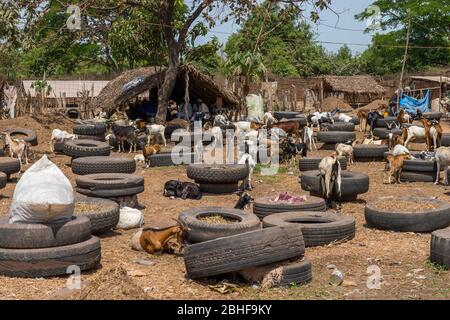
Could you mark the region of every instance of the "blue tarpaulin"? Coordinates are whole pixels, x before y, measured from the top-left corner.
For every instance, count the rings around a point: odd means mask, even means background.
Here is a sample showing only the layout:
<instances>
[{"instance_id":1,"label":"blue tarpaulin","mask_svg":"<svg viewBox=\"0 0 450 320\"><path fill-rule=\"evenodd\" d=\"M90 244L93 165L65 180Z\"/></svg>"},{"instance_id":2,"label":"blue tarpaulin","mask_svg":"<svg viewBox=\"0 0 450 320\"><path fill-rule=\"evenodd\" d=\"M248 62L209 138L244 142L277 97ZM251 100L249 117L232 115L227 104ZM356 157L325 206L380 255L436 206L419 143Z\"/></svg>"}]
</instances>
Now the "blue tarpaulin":
<instances>
[{"instance_id":1,"label":"blue tarpaulin","mask_svg":"<svg viewBox=\"0 0 450 320\"><path fill-rule=\"evenodd\" d=\"M427 90L424 98L422 99L416 99L410 96L405 95L403 94L399 104L400 104L400 108L404 108L406 112L411 113L416 113L418 108L422 113L425 112L429 112L430 110L429 106L430 104L430 94L429 90Z\"/></svg>"}]
</instances>

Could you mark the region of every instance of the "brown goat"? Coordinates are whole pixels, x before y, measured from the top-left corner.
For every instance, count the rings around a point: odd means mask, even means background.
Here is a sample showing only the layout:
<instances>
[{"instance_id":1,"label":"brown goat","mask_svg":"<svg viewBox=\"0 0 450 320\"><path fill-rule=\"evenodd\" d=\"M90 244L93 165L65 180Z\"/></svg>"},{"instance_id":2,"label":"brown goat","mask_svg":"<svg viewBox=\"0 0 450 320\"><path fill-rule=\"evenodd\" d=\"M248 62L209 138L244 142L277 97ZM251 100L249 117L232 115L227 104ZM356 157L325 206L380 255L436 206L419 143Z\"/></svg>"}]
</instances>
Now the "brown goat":
<instances>
[{"instance_id":1,"label":"brown goat","mask_svg":"<svg viewBox=\"0 0 450 320\"><path fill-rule=\"evenodd\" d=\"M267 130L271 130L273 128L277 128L281 129L287 133L287 134L291 134L293 136L299 137L300 131L300 125L298 121L284 121L282 122L274 123L267 126Z\"/></svg>"},{"instance_id":2,"label":"brown goat","mask_svg":"<svg viewBox=\"0 0 450 320\"><path fill-rule=\"evenodd\" d=\"M425 135L426 143L428 151L431 151L431 141L433 138L434 146L434 150L438 149L436 148L440 145L441 137L442 139L443 130L439 122L438 121L435 125L429 120L423 117L422 122L425 129ZM439 145L438 143L439 140Z\"/></svg>"},{"instance_id":3,"label":"brown goat","mask_svg":"<svg viewBox=\"0 0 450 320\"><path fill-rule=\"evenodd\" d=\"M410 154L403 154L395 156L394 157L391 153L389 156L388 154L386 161L386 165L383 180L384 183L386 180L386 174L388 174L388 183L391 184L391 178L393 174L396 174L395 181L399 184L401 183L400 180L402 172L404 161L404 160L408 159L412 159Z\"/></svg>"},{"instance_id":4,"label":"brown goat","mask_svg":"<svg viewBox=\"0 0 450 320\"><path fill-rule=\"evenodd\" d=\"M176 239L181 248L183 241L183 236L184 228L179 225L173 226L161 229L155 228L146 228L139 231L135 234L132 240L132 245L133 249L140 251L144 251L151 254L168 251L171 249L168 241Z\"/></svg>"},{"instance_id":5,"label":"brown goat","mask_svg":"<svg viewBox=\"0 0 450 320\"><path fill-rule=\"evenodd\" d=\"M150 165L150 158L153 154L157 154L161 153L161 146L158 144L147 144L143 149L143 155L145 159L145 163L147 164L147 169Z\"/></svg>"}]
</instances>

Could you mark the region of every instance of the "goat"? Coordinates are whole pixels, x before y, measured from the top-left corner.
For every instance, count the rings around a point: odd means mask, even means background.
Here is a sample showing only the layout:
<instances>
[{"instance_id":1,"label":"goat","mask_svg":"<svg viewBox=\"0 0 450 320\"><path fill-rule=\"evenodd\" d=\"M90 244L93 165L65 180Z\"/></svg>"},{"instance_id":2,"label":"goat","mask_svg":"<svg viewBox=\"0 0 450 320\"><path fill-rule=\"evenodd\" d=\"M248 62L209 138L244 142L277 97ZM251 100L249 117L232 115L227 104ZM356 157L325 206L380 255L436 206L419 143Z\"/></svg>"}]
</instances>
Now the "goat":
<instances>
[{"instance_id":1,"label":"goat","mask_svg":"<svg viewBox=\"0 0 450 320\"><path fill-rule=\"evenodd\" d=\"M320 180L324 196L326 200L327 207L331 207L331 200L333 189L335 183L337 187L337 193L339 205L340 208L341 198L341 166L336 155L333 154L322 159L319 164L319 170Z\"/></svg>"},{"instance_id":2,"label":"goat","mask_svg":"<svg viewBox=\"0 0 450 320\"><path fill-rule=\"evenodd\" d=\"M130 145L130 149L129 153L131 153L133 149L133 145L134 147L134 152L136 152L137 146L137 131L135 127L133 126L120 126L115 123L113 123L111 128L117 140L118 144L118 151L119 153L123 151L124 153L124 145L125 141L129 143Z\"/></svg>"},{"instance_id":3,"label":"goat","mask_svg":"<svg viewBox=\"0 0 450 320\"><path fill-rule=\"evenodd\" d=\"M246 139L245 144L245 152L243 156L239 159L238 164L245 164L248 170L248 175L245 179L243 185L243 190L252 190L253 186L252 185L252 177L254 169L256 166L256 162L255 160L250 153L250 147L253 143L253 141L247 141Z\"/></svg>"},{"instance_id":4,"label":"goat","mask_svg":"<svg viewBox=\"0 0 450 320\"><path fill-rule=\"evenodd\" d=\"M371 126L370 127L370 133L373 138L373 131L378 120L378 119L382 118L382 116L378 111L374 111L372 112L367 113L367 115L364 132L365 134L367 131L367 125Z\"/></svg>"},{"instance_id":5,"label":"goat","mask_svg":"<svg viewBox=\"0 0 450 320\"><path fill-rule=\"evenodd\" d=\"M74 134L71 134L66 131L63 131L59 129L54 129L52 132L52 134L50 142L50 150L53 154L54 150L54 147L56 142L61 142L65 140L74 140L78 139L78 136Z\"/></svg>"},{"instance_id":6,"label":"goat","mask_svg":"<svg viewBox=\"0 0 450 320\"><path fill-rule=\"evenodd\" d=\"M341 157L344 156L346 157L347 161L351 164L353 164L354 163L353 158L353 145L352 147L353 141L352 142L351 140L346 143L340 143L336 144L335 151L336 149L336 155Z\"/></svg>"},{"instance_id":7,"label":"goat","mask_svg":"<svg viewBox=\"0 0 450 320\"><path fill-rule=\"evenodd\" d=\"M148 169L150 166L150 157L154 154L159 154L161 151L161 146L157 144L154 145L148 144L143 148L143 155L145 160L146 166Z\"/></svg>"},{"instance_id":8,"label":"goat","mask_svg":"<svg viewBox=\"0 0 450 320\"><path fill-rule=\"evenodd\" d=\"M0 134L4 136L5 142L5 146L6 144L9 148L10 157L12 158L17 157L19 160L21 166L22 164L22 159L24 156L25 160L25 164L28 164L28 149L29 147L27 142L26 142L22 139L12 139L9 133L7 132L0 132Z\"/></svg>"},{"instance_id":9,"label":"goat","mask_svg":"<svg viewBox=\"0 0 450 320\"><path fill-rule=\"evenodd\" d=\"M410 141L414 141L418 138L420 139L426 137L426 133L425 128L417 126L412 126L408 128L403 128L402 135L402 139L405 140L404 146L407 147Z\"/></svg>"},{"instance_id":10,"label":"goat","mask_svg":"<svg viewBox=\"0 0 450 320\"><path fill-rule=\"evenodd\" d=\"M323 124L328 123L334 123L333 114L335 113L325 112L321 112L323 113L318 112L314 112L313 114L308 115L307 120L308 123L311 127L312 128L315 124L320 132Z\"/></svg>"},{"instance_id":11,"label":"goat","mask_svg":"<svg viewBox=\"0 0 450 320\"><path fill-rule=\"evenodd\" d=\"M360 123L359 128L360 126L360 132L362 132L363 124L364 122L364 128L368 127L367 126L367 112L365 110L361 109L359 111L358 109L357 115Z\"/></svg>"},{"instance_id":12,"label":"goat","mask_svg":"<svg viewBox=\"0 0 450 320\"><path fill-rule=\"evenodd\" d=\"M185 231L184 227L180 225L173 226L161 229L152 227L139 230L132 238L132 249L139 251L144 251L150 254L153 254L159 252L169 251L170 249L169 241L175 238L179 245L182 245Z\"/></svg>"},{"instance_id":13,"label":"goat","mask_svg":"<svg viewBox=\"0 0 450 320\"><path fill-rule=\"evenodd\" d=\"M288 139L284 139L280 144L280 148L281 152L280 157L283 160L287 160L296 157L298 153L299 154L303 157L307 157L307 153L308 149L306 144L304 143L295 144L289 137Z\"/></svg>"},{"instance_id":14,"label":"goat","mask_svg":"<svg viewBox=\"0 0 450 320\"><path fill-rule=\"evenodd\" d=\"M283 122L280 122L269 125L267 127L268 130L273 130L271 129L277 128L282 129L284 132L293 136L299 137L300 131L300 126L299 122L295 121L287 121Z\"/></svg>"},{"instance_id":15,"label":"goat","mask_svg":"<svg viewBox=\"0 0 450 320\"><path fill-rule=\"evenodd\" d=\"M408 159L412 159L410 154L401 154L394 156L393 154L389 154L386 159L386 163L385 170L383 178L383 184L386 180L386 174L388 174L388 183L391 184L391 181L392 175L396 175L395 180L398 184L401 184L400 180L404 162L404 160Z\"/></svg>"},{"instance_id":16,"label":"goat","mask_svg":"<svg viewBox=\"0 0 450 320\"><path fill-rule=\"evenodd\" d=\"M338 111L336 115L336 116L339 121L347 123L351 122L352 118L352 117L346 114L342 113L341 113Z\"/></svg>"},{"instance_id":17,"label":"goat","mask_svg":"<svg viewBox=\"0 0 450 320\"><path fill-rule=\"evenodd\" d=\"M404 123L411 123L411 116L407 113L406 113L404 109L401 109L396 118L397 118L397 120L400 124L400 125Z\"/></svg>"},{"instance_id":18,"label":"goat","mask_svg":"<svg viewBox=\"0 0 450 320\"><path fill-rule=\"evenodd\" d=\"M262 124L254 122L246 121L239 121L233 123L235 127L235 135L236 135L242 132L246 133L252 130L257 130L261 128L262 126Z\"/></svg>"},{"instance_id":19,"label":"goat","mask_svg":"<svg viewBox=\"0 0 450 320\"><path fill-rule=\"evenodd\" d=\"M266 112L263 117L263 122L266 126L272 124L272 123L276 123L278 122L274 117L271 112Z\"/></svg>"},{"instance_id":20,"label":"goat","mask_svg":"<svg viewBox=\"0 0 450 320\"><path fill-rule=\"evenodd\" d=\"M244 191L238 191L234 193L240 197L234 207L236 209L244 210L244 209L252 203L254 202L254 200L251 196L251 195Z\"/></svg>"},{"instance_id":21,"label":"goat","mask_svg":"<svg viewBox=\"0 0 450 320\"><path fill-rule=\"evenodd\" d=\"M165 137L165 131L166 127L163 125L154 124L152 125L147 125L146 128L146 133L148 136L148 143L153 135L155 134L159 134L161 137L165 146L167 145Z\"/></svg>"},{"instance_id":22,"label":"goat","mask_svg":"<svg viewBox=\"0 0 450 320\"><path fill-rule=\"evenodd\" d=\"M163 195L166 197L171 197L180 198L184 200L187 199L200 200L202 197L202 193L198 185L190 182L182 182L175 180L170 180L165 183Z\"/></svg>"},{"instance_id":23,"label":"goat","mask_svg":"<svg viewBox=\"0 0 450 320\"><path fill-rule=\"evenodd\" d=\"M310 151L314 151L313 147L314 145L315 150L318 150L315 140L313 129L307 126L305 127L304 128L304 133L303 142L306 143L309 141L310 147L309 149Z\"/></svg>"},{"instance_id":24,"label":"goat","mask_svg":"<svg viewBox=\"0 0 450 320\"><path fill-rule=\"evenodd\" d=\"M448 185L448 177L447 175L448 167L450 164L450 148L448 147L439 147L436 151L434 157L436 161L436 179L435 183L436 185L439 183L441 166L443 165L444 167L444 183L447 187Z\"/></svg>"},{"instance_id":25,"label":"goat","mask_svg":"<svg viewBox=\"0 0 450 320\"><path fill-rule=\"evenodd\" d=\"M425 134L426 142L428 150L429 152L431 149L431 137L433 140L434 150L436 150L438 146L438 141L440 146L443 130L439 122L435 121L431 121L427 119L423 118L422 121L423 124L425 129Z\"/></svg>"},{"instance_id":26,"label":"goat","mask_svg":"<svg viewBox=\"0 0 450 320\"><path fill-rule=\"evenodd\" d=\"M146 159L145 159L144 155L140 154L138 156L137 154L134 158L134 161L139 164L140 162L140 164L144 164L146 163Z\"/></svg>"}]
</instances>

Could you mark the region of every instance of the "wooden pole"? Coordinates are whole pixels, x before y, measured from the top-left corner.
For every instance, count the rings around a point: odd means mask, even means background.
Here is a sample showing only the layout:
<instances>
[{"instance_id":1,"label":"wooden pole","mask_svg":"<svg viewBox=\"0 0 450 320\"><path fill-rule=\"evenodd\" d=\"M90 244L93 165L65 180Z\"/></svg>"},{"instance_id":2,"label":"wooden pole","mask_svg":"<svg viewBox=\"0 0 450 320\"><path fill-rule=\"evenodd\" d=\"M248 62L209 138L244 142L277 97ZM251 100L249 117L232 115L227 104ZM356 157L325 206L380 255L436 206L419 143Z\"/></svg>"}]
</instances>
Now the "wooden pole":
<instances>
[{"instance_id":1,"label":"wooden pole","mask_svg":"<svg viewBox=\"0 0 450 320\"><path fill-rule=\"evenodd\" d=\"M320 107L320 111L323 111L323 107L324 93L324 79L322 76L320 83L319 88L320 86L319 91L319 97Z\"/></svg>"},{"instance_id":2,"label":"wooden pole","mask_svg":"<svg viewBox=\"0 0 450 320\"><path fill-rule=\"evenodd\" d=\"M399 91L397 95L397 111L399 110L400 94L402 93L403 81L403 77L407 59L409 43L412 26L411 13L409 8L408 10L408 26L407 33L405 50L403 59L402 64L402 68L400 76L399 87Z\"/></svg>"},{"instance_id":3,"label":"wooden pole","mask_svg":"<svg viewBox=\"0 0 450 320\"><path fill-rule=\"evenodd\" d=\"M439 112L441 112L441 107L442 91L442 75L440 75L439 86Z\"/></svg>"}]
</instances>

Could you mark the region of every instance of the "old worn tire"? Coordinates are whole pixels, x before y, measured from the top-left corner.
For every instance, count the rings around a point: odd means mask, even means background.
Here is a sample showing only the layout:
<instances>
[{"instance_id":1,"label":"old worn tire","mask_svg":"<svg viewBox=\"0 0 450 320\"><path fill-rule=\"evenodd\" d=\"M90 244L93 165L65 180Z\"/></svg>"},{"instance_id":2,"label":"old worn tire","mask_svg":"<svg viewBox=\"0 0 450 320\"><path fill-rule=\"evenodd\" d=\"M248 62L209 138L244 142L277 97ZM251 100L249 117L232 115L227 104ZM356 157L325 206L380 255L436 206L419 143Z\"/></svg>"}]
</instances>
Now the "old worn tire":
<instances>
[{"instance_id":1,"label":"old worn tire","mask_svg":"<svg viewBox=\"0 0 450 320\"><path fill-rule=\"evenodd\" d=\"M129 196L133 196L141 193L145 190L144 186L138 186L140 187L135 187L115 189L100 189L102 190L94 189L93 190L89 189L82 188L76 187L76 191L81 194L89 197L108 198L112 198Z\"/></svg>"},{"instance_id":2,"label":"old worn tire","mask_svg":"<svg viewBox=\"0 0 450 320\"><path fill-rule=\"evenodd\" d=\"M7 128L5 131L9 133L14 138L15 135L19 135L19 137L23 139L26 142L30 143L31 146L36 146L38 145L38 141L36 132L32 130L23 128Z\"/></svg>"},{"instance_id":3,"label":"old worn tire","mask_svg":"<svg viewBox=\"0 0 450 320\"><path fill-rule=\"evenodd\" d=\"M21 167L19 159L6 157L1 157L0 160L0 172L4 173L8 176L12 174L20 172Z\"/></svg>"},{"instance_id":4,"label":"old worn tire","mask_svg":"<svg viewBox=\"0 0 450 320\"><path fill-rule=\"evenodd\" d=\"M110 147L107 143L98 141L90 140L68 140L64 142L64 154L73 158L85 157L100 156L109 156L111 151Z\"/></svg>"},{"instance_id":5,"label":"old worn tire","mask_svg":"<svg viewBox=\"0 0 450 320\"><path fill-rule=\"evenodd\" d=\"M84 217L73 217L70 221L63 223L30 224L26 223L9 223L7 218L0 218L0 248L13 249L33 249L55 247L69 245L85 241L91 237L91 224L88 218Z\"/></svg>"},{"instance_id":6,"label":"old worn tire","mask_svg":"<svg viewBox=\"0 0 450 320\"><path fill-rule=\"evenodd\" d=\"M248 269L239 271L240 275L249 282L254 280L252 276L256 274L263 277L268 274L274 270L277 270L277 275L274 279L270 281L270 288L277 287L286 287L306 284L312 281L312 267L311 262L305 258L301 261L296 261L285 263L278 263L259 267L255 267ZM282 274L278 274L279 271Z\"/></svg>"},{"instance_id":7,"label":"old worn tire","mask_svg":"<svg viewBox=\"0 0 450 320\"><path fill-rule=\"evenodd\" d=\"M85 157L72 160L72 173L79 175L84 175L102 173L126 173L130 174L136 172L136 163L133 158L120 157L116 157L101 156L97 157Z\"/></svg>"},{"instance_id":8,"label":"old worn tire","mask_svg":"<svg viewBox=\"0 0 450 320\"><path fill-rule=\"evenodd\" d=\"M397 212L387 211L377 208L376 203L368 203L365 208L365 218L368 226L378 229L385 230L389 230L401 232L429 232L444 228L450 225L450 205L446 202L435 199L413 196L404 196L402 197L386 197L378 198L382 201L395 201L396 199L400 199L415 202L422 202L426 201L431 202L438 206L437 209L418 212L415 210L407 212Z\"/></svg>"},{"instance_id":9,"label":"old worn tire","mask_svg":"<svg viewBox=\"0 0 450 320\"><path fill-rule=\"evenodd\" d=\"M418 172L430 172L434 173L437 169L437 165L436 161L424 160L418 159L416 160L404 160L403 167L403 171Z\"/></svg>"},{"instance_id":10,"label":"old worn tire","mask_svg":"<svg viewBox=\"0 0 450 320\"><path fill-rule=\"evenodd\" d=\"M383 160L385 156L384 155L389 149L387 145L372 145L358 144L353 147L353 151L354 159L365 160Z\"/></svg>"},{"instance_id":11,"label":"old worn tire","mask_svg":"<svg viewBox=\"0 0 450 320\"><path fill-rule=\"evenodd\" d=\"M212 240L217 238L224 237L256 230L261 229L261 223L257 216L247 213L242 210L219 207L203 207L199 208L194 208L180 213L179 220L184 225L189 228L188 234L188 238L191 243L197 243ZM218 215L238 220L237 222L228 224L209 224L198 219L201 217L209 216L212 215Z\"/></svg>"},{"instance_id":12,"label":"old worn tire","mask_svg":"<svg viewBox=\"0 0 450 320\"><path fill-rule=\"evenodd\" d=\"M104 142L106 141L105 134L100 134L102 135L78 135L78 139L81 140L91 140Z\"/></svg>"},{"instance_id":13,"label":"old worn tire","mask_svg":"<svg viewBox=\"0 0 450 320\"><path fill-rule=\"evenodd\" d=\"M113 190L118 189L139 187L144 185L144 178L141 176L129 174L119 173L103 173L99 174L94 174L82 176L77 176L76 181L77 187L86 189L97 190Z\"/></svg>"},{"instance_id":14,"label":"old worn tire","mask_svg":"<svg viewBox=\"0 0 450 320\"><path fill-rule=\"evenodd\" d=\"M442 112L435 112L431 111L433 112L425 112L423 113L423 117L430 120L437 120L439 121L444 115L444 113Z\"/></svg>"},{"instance_id":15,"label":"old worn tire","mask_svg":"<svg viewBox=\"0 0 450 320\"><path fill-rule=\"evenodd\" d=\"M270 200L274 198L273 196L264 197L258 198L254 201L253 206L253 211L255 215L262 219L266 216L282 212L299 211L325 211L326 207L325 201L321 198L313 196L308 196L308 201L301 203L275 202L275 203Z\"/></svg>"},{"instance_id":16,"label":"old worn tire","mask_svg":"<svg viewBox=\"0 0 450 320\"><path fill-rule=\"evenodd\" d=\"M349 123L351 123L355 125L355 126L360 124L360 121L358 117L356 116L352 116L352 118ZM335 116L334 118L333 118L335 122L341 123L344 121L339 120L339 118Z\"/></svg>"},{"instance_id":17,"label":"old worn tire","mask_svg":"<svg viewBox=\"0 0 450 320\"><path fill-rule=\"evenodd\" d=\"M353 239L355 235L355 221L353 218L333 213L307 212L287 212L270 215L263 219L263 227L271 227L292 224L297 224L301 226L304 240L306 247L321 246L329 244L334 242Z\"/></svg>"},{"instance_id":18,"label":"old worn tire","mask_svg":"<svg viewBox=\"0 0 450 320\"><path fill-rule=\"evenodd\" d=\"M302 171L308 171L319 170L318 166L320 162L323 158L316 157L318 158L300 158L299 161L299 170ZM347 161L345 157L341 157L338 159L341 165L341 170L346 170L347 168Z\"/></svg>"},{"instance_id":19,"label":"old worn tire","mask_svg":"<svg viewBox=\"0 0 450 320\"><path fill-rule=\"evenodd\" d=\"M304 256L304 244L300 226L291 225L286 226L262 229L248 232L227 237L220 238L188 246L185 250L184 260L188 277L193 279L217 275L237 271L251 267L260 266L293 258Z\"/></svg>"},{"instance_id":20,"label":"old worn tire","mask_svg":"<svg viewBox=\"0 0 450 320\"><path fill-rule=\"evenodd\" d=\"M64 149L64 142L66 141L57 141L56 143L55 141L54 148L54 152L57 153L63 153Z\"/></svg>"},{"instance_id":21,"label":"old worn tire","mask_svg":"<svg viewBox=\"0 0 450 320\"><path fill-rule=\"evenodd\" d=\"M327 130L330 131L352 132L355 130L355 125L352 123L340 122L336 122L333 124L331 124L327 126Z\"/></svg>"},{"instance_id":22,"label":"old worn tire","mask_svg":"<svg viewBox=\"0 0 450 320\"><path fill-rule=\"evenodd\" d=\"M369 191L369 177L366 175L361 173L346 171L342 171L341 175L342 179L341 188L341 194L343 199L349 199L359 194L363 194ZM320 182L320 177L318 171L310 171L301 174L300 180L301 188L306 191L308 191L313 195L322 195L323 191ZM333 197L337 197L336 186L335 186L332 193Z\"/></svg>"},{"instance_id":23,"label":"old worn tire","mask_svg":"<svg viewBox=\"0 0 450 320\"><path fill-rule=\"evenodd\" d=\"M434 182L436 178L436 174L433 172L418 172L402 171L401 178L399 179L403 182Z\"/></svg>"},{"instance_id":24,"label":"old worn tire","mask_svg":"<svg viewBox=\"0 0 450 320\"><path fill-rule=\"evenodd\" d=\"M1 172L0 173L0 189L4 188L7 184L7 175L5 173Z\"/></svg>"},{"instance_id":25,"label":"old worn tire","mask_svg":"<svg viewBox=\"0 0 450 320\"><path fill-rule=\"evenodd\" d=\"M119 206L116 202L109 200L96 198L84 197L76 200L77 203L88 204L95 204L101 206L100 210L93 212L76 212L75 214L81 217L85 217L89 219L91 223L91 230L92 234L100 234L108 231L115 227L118 224L120 216L120 211Z\"/></svg>"},{"instance_id":26,"label":"old worn tire","mask_svg":"<svg viewBox=\"0 0 450 320\"><path fill-rule=\"evenodd\" d=\"M389 134L391 133L395 136L399 136L402 134L402 130L401 129L397 129L379 128L375 128L373 131L374 136L375 136L381 139L388 139Z\"/></svg>"},{"instance_id":27,"label":"old worn tire","mask_svg":"<svg viewBox=\"0 0 450 320\"><path fill-rule=\"evenodd\" d=\"M249 174L248 169L245 165L229 164L231 165L212 165L198 164L188 165L187 172L187 176L192 179L199 183L216 184L224 184L233 183L246 178Z\"/></svg>"},{"instance_id":28,"label":"old worn tire","mask_svg":"<svg viewBox=\"0 0 450 320\"><path fill-rule=\"evenodd\" d=\"M437 264L445 266L448 269L450 269L450 227L445 229L437 230L432 233L430 249L430 261Z\"/></svg>"},{"instance_id":29,"label":"old worn tire","mask_svg":"<svg viewBox=\"0 0 450 320\"><path fill-rule=\"evenodd\" d=\"M278 120L280 120L284 118L287 119L293 119L297 117L300 113L299 112L285 111L278 111L274 112L274 117Z\"/></svg>"},{"instance_id":30,"label":"old worn tire","mask_svg":"<svg viewBox=\"0 0 450 320\"><path fill-rule=\"evenodd\" d=\"M332 132L326 131L321 131L317 133L317 137L318 141L326 143L345 143L349 141L350 140L355 140L356 136L355 132L351 132L333 131Z\"/></svg>"},{"instance_id":31,"label":"old worn tire","mask_svg":"<svg viewBox=\"0 0 450 320\"><path fill-rule=\"evenodd\" d=\"M150 157L150 167L159 167L170 166L174 166L178 165L173 162L170 151L166 153L155 154L151 156ZM186 163L185 161L179 165L188 165L194 162L195 157L194 159L195 154L191 152L192 153L184 154L182 155L185 156L189 159Z\"/></svg>"},{"instance_id":32,"label":"old worn tire","mask_svg":"<svg viewBox=\"0 0 450 320\"><path fill-rule=\"evenodd\" d=\"M204 193L209 194L231 194L239 190L238 183L236 182L234 183L221 183L217 184L199 183L200 190Z\"/></svg>"},{"instance_id":33,"label":"old worn tire","mask_svg":"<svg viewBox=\"0 0 450 320\"><path fill-rule=\"evenodd\" d=\"M86 241L80 243L64 246L36 249L8 249L0 248L0 275L15 277L22 277L31 278L46 277L62 275L67 275L67 269L69 266L76 265L83 271L100 266L101 252L100 241L97 237L92 237Z\"/></svg>"},{"instance_id":34,"label":"old worn tire","mask_svg":"<svg viewBox=\"0 0 450 320\"><path fill-rule=\"evenodd\" d=\"M388 128L388 123L392 123L393 122L397 124L399 123L396 117L390 116L387 117L378 119L376 124L375 127L376 128Z\"/></svg>"},{"instance_id":35,"label":"old worn tire","mask_svg":"<svg viewBox=\"0 0 450 320\"><path fill-rule=\"evenodd\" d=\"M445 146L446 147L450 146L450 134L448 133L443 133L441 141L441 146Z\"/></svg>"},{"instance_id":36,"label":"old worn tire","mask_svg":"<svg viewBox=\"0 0 450 320\"><path fill-rule=\"evenodd\" d=\"M298 121L300 126L306 126L308 123L306 116L302 114L297 115L294 119L292 119L290 120L294 120Z\"/></svg>"},{"instance_id":37,"label":"old worn tire","mask_svg":"<svg viewBox=\"0 0 450 320\"><path fill-rule=\"evenodd\" d=\"M83 124L75 125L73 128L73 133L78 135L93 136L103 135L106 133L107 127L105 123L93 123L91 124Z\"/></svg>"}]
</instances>

